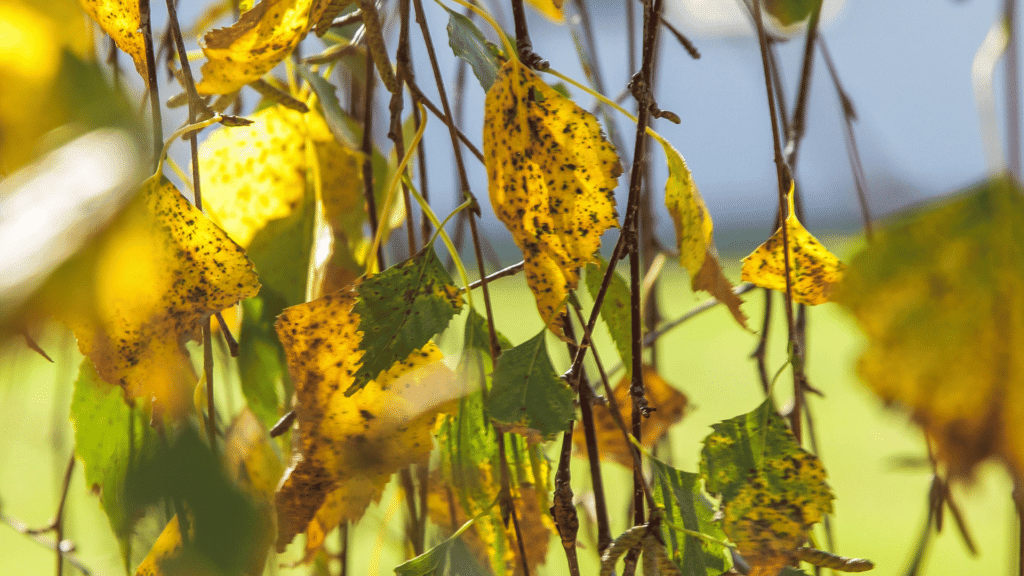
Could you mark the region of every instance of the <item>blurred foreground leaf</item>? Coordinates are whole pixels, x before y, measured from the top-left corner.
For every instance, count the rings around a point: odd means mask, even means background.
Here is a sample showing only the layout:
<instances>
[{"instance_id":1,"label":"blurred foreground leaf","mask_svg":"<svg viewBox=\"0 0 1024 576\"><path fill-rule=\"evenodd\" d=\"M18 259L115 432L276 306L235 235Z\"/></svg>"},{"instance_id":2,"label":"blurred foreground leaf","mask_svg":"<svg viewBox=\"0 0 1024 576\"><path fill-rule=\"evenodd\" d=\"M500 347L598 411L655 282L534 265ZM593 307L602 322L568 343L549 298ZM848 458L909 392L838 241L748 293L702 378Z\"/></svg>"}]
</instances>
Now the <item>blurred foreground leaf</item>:
<instances>
[{"instance_id":1,"label":"blurred foreground leaf","mask_svg":"<svg viewBox=\"0 0 1024 576\"><path fill-rule=\"evenodd\" d=\"M872 244L853 259L848 275L835 299L852 312L868 341L857 368L865 383L886 402L907 410L935 443L938 454L954 476L969 477L978 463L993 455L1002 460L1019 487L1024 485L1024 355L1019 344L1024 338L1024 200L1020 187L1004 175L966 191L962 194L899 217Z\"/></svg>"}]
</instances>

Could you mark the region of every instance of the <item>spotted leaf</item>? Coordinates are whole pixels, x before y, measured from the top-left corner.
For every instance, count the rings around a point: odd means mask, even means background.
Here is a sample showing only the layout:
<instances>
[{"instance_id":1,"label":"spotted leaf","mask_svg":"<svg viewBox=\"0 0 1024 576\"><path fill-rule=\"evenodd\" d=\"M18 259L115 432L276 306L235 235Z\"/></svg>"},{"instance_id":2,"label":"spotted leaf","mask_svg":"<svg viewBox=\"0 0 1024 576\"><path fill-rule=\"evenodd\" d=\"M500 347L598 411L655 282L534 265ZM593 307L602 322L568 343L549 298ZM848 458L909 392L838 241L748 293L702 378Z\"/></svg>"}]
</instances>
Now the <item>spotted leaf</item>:
<instances>
[{"instance_id":1,"label":"spotted leaf","mask_svg":"<svg viewBox=\"0 0 1024 576\"><path fill-rule=\"evenodd\" d=\"M705 439L701 462L701 474L708 492L721 498L721 513L722 529L751 567L751 575L774 576L794 559L798 549L804 544L811 527L832 511L833 494L825 481L825 470L817 457L803 450L776 411L771 401L767 400L754 411L714 425L712 434Z\"/></svg>"},{"instance_id":2,"label":"spotted leaf","mask_svg":"<svg viewBox=\"0 0 1024 576\"><path fill-rule=\"evenodd\" d=\"M61 281L51 283L47 298L56 316L67 324L77 336L79 349L93 361L100 376L106 381L123 387L129 398L155 402L172 417L180 417L191 410L191 397L196 378L183 344L198 335L203 321L213 314L257 293L259 286L251 264L240 247L180 194L169 181L154 178L147 180L136 202L94 243L89 251L62 271Z\"/></svg>"},{"instance_id":3,"label":"spotted leaf","mask_svg":"<svg viewBox=\"0 0 1024 576\"><path fill-rule=\"evenodd\" d=\"M250 10L244 12L236 23L229 27L212 30L205 35L201 47L208 61L202 67L203 78L196 88L200 94L228 94L263 76L289 55L306 34L311 24L310 13L313 0L263 0Z\"/></svg>"},{"instance_id":4,"label":"spotted leaf","mask_svg":"<svg viewBox=\"0 0 1024 576\"><path fill-rule=\"evenodd\" d=\"M491 201L497 216L510 231L517 245L524 253L526 277L545 325L559 336L563 335L559 320L569 293L578 286L580 267L595 260L601 236L606 230L618 226L613 192L622 169L613 146L606 140L596 119L550 87L516 60L510 60L501 69L497 80L487 93L485 106L484 151Z\"/></svg>"},{"instance_id":5,"label":"spotted leaf","mask_svg":"<svg viewBox=\"0 0 1024 576\"><path fill-rule=\"evenodd\" d=\"M132 59L139 74L148 83L147 63L142 33L140 32L141 20L138 2L118 0L80 0L83 9L113 40L117 47L129 55Z\"/></svg>"},{"instance_id":6,"label":"spotted leaf","mask_svg":"<svg viewBox=\"0 0 1024 576\"><path fill-rule=\"evenodd\" d=\"M719 263L713 239L713 223L690 171L681 155L669 142L659 139L666 157L669 173L665 189L665 202L674 224L681 265L690 273L692 290L704 290L726 305L737 322L745 328L747 318L740 308L742 301L733 291L733 287L724 274Z\"/></svg>"},{"instance_id":7,"label":"spotted leaf","mask_svg":"<svg viewBox=\"0 0 1024 576\"><path fill-rule=\"evenodd\" d=\"M791 273L792 296L794 301L805 304L814 305L829 301L835 285L841 280L846 267L805 229L796 216L793 197L794 191L791 183L788 199L789 205L789 216L784 220L788 237L789 262ZM769 239L743 260L742 279L764 288L785 292L787 288L785 259L786 247L781 226Z\"/></svg>"},{"instance_id":8,"label":"spotted leaf","mask_svg":"<svg viewBox=\"0 0 1024 576\"><path fill-rule=\"evenodd\" d=\"M416 350L350 396L345 396L364 357L360 347L359 316L354 310L357 294L351 288L284 310L277 323L277 332L285 349L297 399L296 412L300 435L299 449L276 496L279 529L278 548L282 549L298 533L304 530L327 500L329 493L337 491L338 519L358 520L371 501L378 499L391 475L408 464L425 461L432 447L431 431L436 417L449 401L466 393L441 361L441 353L431 342Z\"/></svg>"}]
</instances>

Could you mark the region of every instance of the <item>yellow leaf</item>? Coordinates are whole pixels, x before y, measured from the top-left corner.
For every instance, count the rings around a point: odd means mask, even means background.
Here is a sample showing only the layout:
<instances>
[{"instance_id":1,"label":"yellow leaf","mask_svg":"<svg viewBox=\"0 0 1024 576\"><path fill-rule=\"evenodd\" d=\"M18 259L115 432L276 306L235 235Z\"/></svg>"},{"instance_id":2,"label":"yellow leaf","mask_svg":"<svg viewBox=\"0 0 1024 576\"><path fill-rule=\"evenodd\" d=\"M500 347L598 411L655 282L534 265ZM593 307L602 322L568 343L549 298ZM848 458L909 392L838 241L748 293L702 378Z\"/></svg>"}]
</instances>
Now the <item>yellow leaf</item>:
<instances>
[{"instance_id":1,"label":"yellow leaf","mask_svg":"<svg viewBox=\"0 0 1024 576\"><path fill-rule=\"evenodd\" d=\"M557 23L564 23L563 5L565 0L527 0L527 3L550 20Z\"/></svg>"},{"instance_id":2,"label":"yellow leaf","mask_svg":"<svg viewBox=\"0 0 1024 576\"><path fill-rule=\"evenodd\" d=\"M139 74L148 85L147 63L142 33L139 30L141 23L139 3L121 0L80 0L84 10L113 40L117 46L131 57Z\"/></svg>"},{"instance_id":3,"label":"yellow leaf","mask_svg":"<svg viewBox=\"0 0 1024 576\"><path fill-rule=\"evenodd\" d=\"M123 387L130 398L140 399L147 404L151 399L172 417L181 417L191 409L191 390L197 380L183 345L187 340L197 337L202 322L213 313L257 293L259 286L251 263L237 244L185 199L168 180L153 178L147 180L139 197L101 237L95 240L90 251L62 272L60 281L51 283L47 298L51 310L75 332L81 352L90 358L105 381Z\"/></svg>"},{"instance_id":4,"label":"yellow leaf","mask_svg":"<svg viewBox=\"0 0 1024 576\"><path fill-rule=\"evenodd\" d=\"M414 462L424 462L432 447L432 428L437 415L447 408L448 402L464 393L436 346L429 343L350 396L344 395L361 363L359 316L352 312L356 294L351 287L285 310L275 326L285 349L297 397L296 413L301 437L300 449L277 494L279 531L278 546L280 550L299 532L304 531L331 491L339 490L340 519L359 520L369 503L379 497L391 474Z\"/></svg>"},{"instance_id":5,"label":"yellow leaf","mask_svg":"<svg viewBox=\"0 0 1024 576\"><path fill-rule=\"evenodd\" d=\"M200 94L228 94L263 76L289 55L306 34L310 25L310 11L313 0L262 0L259 4L242 14L238 22L227 28L215 29L205 34L201 47L208 60L202 67L203 79L197 87Z\"/></svg>"},{"instance_id":6,"label":"yellow leaf","mask_svg":"<svg viewBox=\"0 0 1024 576\"><path fill-rule=\"evenodd\" d=\"M338 144L330 133L324 120L316 112L302 113L277 105L258 112L251 117L253 124L243 127L223 127L213 132L200 147L200 167L204 204L213 219L241 246L248 247L254 236L271 221L287 217L301 204L307 190L307 176L310 169L307 142L313 146L318 160L325 216L330 222L346 219L358 226L365 220L360 166L362 155Z\"/></svg>"},{"instance_id":7,"label":"yellow leaf","mask_svg":"<svg viewBox=\"0 0 1024 576\"><path fill-rule=\"evenodd\" d=\"M742 301L733 291L733 287L721 270L713 240L713 223L691 173L679 152L666 141L659 139L664 149L669 170L669 176L666 183L665 200L666 206L673 219L681 265L689 271L692 290L704 290L726 305L737 322L746 329L747 318L740 308Z\"/></svg>"},{"instance_id":8,"label":"yellow leaf","mask_svg":"<svg viewBox=\"0 0 1024 576\"><path fill-rule=\"evenodd\" d=\"M183 546L177 514L175 515L166 526L159 536L148 554L136 569L135 576L161 576L165 574L162 565L166 562L180 556Z\"/></svg>"},{"instance_id":9,"label":"yellow leaf","mask_svg":"<svg viewBox=\"0 0 1024 576\"><path fill-rule=\"evenodd\" d=\"M789 245L789 261L792 277L791 282L793 300L799 303L814 305L829 301L834 286L840 282L846 267L805 229L796 216L793 197L794 191L792 183L788 196L789 214L785 222ZM743 259L742 279L761 287L786 292L785 249L781 226L769 239L752 253Z\"/></svg>"},{"instance_id":10,"label":"yellow leaf","mask_svg":"<svg viewBox=\"0 0 1024 576\"><path fill-rule=\"evenodd\" d=\"M541 317L550 330L562 337L559 319L569 292L578 286L580 266L596 261L595 254L600 246L600 237L607 229L618 226L613 192L622 169L613 146L606 140L597 119L551 88L516 60L510 60L501 69L497 80L487 93L485 106L484 153L488 173L490 198L497 216L507 227L524 255L527 281L536 298Z\"/></svg>"},{"instance_id":11,"label":"yellow leaf","mask_svg":"<svg viewBox=\"0 0 1024 576\"><path fill-rule=\"evenodd\" d=\"M644 366L644 377L645 395L653 411L643 422L641 444L649 450L665 435L670 427L681 420L688 407L688 398L667 382L650 366ZM611 415L611 403L607 405L593 405L593 411L596 436L599 453L602 460L611 460L629 468L634 466L630 449ZM622 420L628 427L631 420L630 377L623 377L613 389L613 393L619 407ZM573 441L578 455L586 457L586 443L583 427L578 425L574 430Z\"/></svg>"},{"instance_id":12,"label":"yellow leaf","mask_svg":"<svg viewBox=\"0 0 1024 576\"><path fill-rule=\"evenodd\" d=\"M852 312L868 341L857 367L863 380L884 402L907 410L935 443L937 454L954 476L969 477L978 463L990 457L1002 459L1018 486L1024 486L1024 353L1020 350L1024 335L1024 205L1021 188L1004 177L989 182L959 197L902 217L878 235L875 242L852 260L849 272L837 291L836 300Z\"/></svg>"}]
</instances>

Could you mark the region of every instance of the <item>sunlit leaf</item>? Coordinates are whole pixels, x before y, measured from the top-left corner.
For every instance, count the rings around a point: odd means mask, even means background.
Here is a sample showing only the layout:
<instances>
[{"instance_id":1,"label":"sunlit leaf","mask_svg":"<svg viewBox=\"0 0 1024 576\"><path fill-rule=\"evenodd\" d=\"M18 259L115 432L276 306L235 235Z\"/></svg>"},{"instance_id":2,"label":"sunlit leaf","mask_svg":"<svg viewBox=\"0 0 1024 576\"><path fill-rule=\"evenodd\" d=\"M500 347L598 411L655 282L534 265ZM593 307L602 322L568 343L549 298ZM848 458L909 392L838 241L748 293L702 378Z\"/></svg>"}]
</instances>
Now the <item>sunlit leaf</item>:
<instances>
[{"instance_id":1,"label":"sunlit leaf","mask_svg":"<svg viewBox=\"0 0 1024 576\"><path fill-rule=\"evenodd\" d=\"M724 275L719 262L713 239L713 223L690 171L679 152L666 141L661 140L668 166L669 174L665 190L665 203L674 223L676 234L676 242L680 255L680 264L690 273L692 290L704 290L726 305L735 319L741 326L746 327L746 316L740 309L742 301L733 291L732 285Z\"/></svg>"},{"instance_id":2,"label":"sunlit leaf","mask_svg":"<svg viewBox=\"0 0 1024 576\"><path fill-rule=\"evenodd\" d=\"M148 85L147 61L145 51L143 36L140 30L141 22L139 6L139 2L127 2L120 0L80 0L83 9L94 21L98 23L104 32L110 36L118 47L133 59L136 70Z\"/></svg>"},{"instance_id":3,"label":"sunlit leaf","mask_svg":"<svg viewBox=\"0 0 1024 576\"><path fill-rule=\"evenodd\" d=\"M681 526L689 530L702 533L719 540L724 540L725 536L714 517L714 512L700 488L699 475L678 470L652 457L650 461L654 475L652 483L654 501L661 507L662 522L660 532L667 549L668 558L688 576L716 576L727 570L731 564L730 553L720 546L677 530L675 526Z\"/></svg>"},{"instance_id":4,"label":"sunlit leaf","mask_svg":"<svg viewBox=\"0 0 1024 576\"><path fill-rule=\"evenodd\" d=\"M125 498L124 491L125 478L133 466L152 457L157 436L149 424L149 417L142 411L127 404L122 390L101 380L90 360L84 359L81 365L71 404L71 419L75 427L75 452L84 465L86 485L99 496L114 533L121 543L124 552L136 520L142 517L144 510L138 504Z\"/></svg>"},{"instance_id":5,"label":"sunlit leaf","mask_svg":"<svg viewBox=\"0 0 1024 576\"><path fill-rule=\"evenodd\" d=\"M181 557L183 546L183 541L177 515L174 515L160 534L147 555L136 569L135 576L169 576L172 572L164 567L167 563L172 563Z\"/></svg>"},{"instance_id":6,"label":"sunlit leaf","mask_svg":"<svg viewBox=\"0 0 1024 576\"><path fill-rule=\"evenodd\" d=\"M313 2L312 15L312 20L315 24L315 31L317 36L323 37L329 29L334 19L341 14L344 8L352 4L354 0L316 0Z\"/></svg>"},{"instance_id":7,"label":"sunlit leaf","mask_svg":"<svg viewBox=\"0 0 1024 576\"><path fill-rule=\"evenodd\" d=\"M423 462L432 447L431 431L436 416L449 401L466 393L443 362L435 345L429 344L414 352L354 394L346 396L362 358L357 314L353 310L357 294L351 289L332 293L318 300L285 309L276 328L286 351L297 398L296 412L301 438L299 451L277 495L280 549L306 528L331 491L343 489L341 518L357 520L371 501L379 497L391 474L414 462Z\"/></svg>"},{"instance_id":8,"label":"sunlit leaf","mask_svg":"<svg viewBox=\"0 0 1024 576\"><path fill-rule=\"evenodd\" d=\"M681 420L688 406L687 398L659 375L652 366L644 366L644 379L645 395L653 411L643 420L641 445L650 450L666 434L671 426ZM632 469L633 463L630 448L611 415L611 404L603 405L593 405L595 431L599 453L602 460L610 460ZM631 421L630 377L626 376L619 381L612 391L620 409L621 420L627 424ZM574 430L573 441L579 454L586 454L586 443L583 427L578 427Z\"/></svg>"},{"instance_id":9,"label":"sunlit leaf","mask_svg":"<svg viewBox=\"0 0 1024 576\"><path fill-rule=\"evenodd\" d=\"M1024 205L1020 187L1004 176L967 190L964 194L904 215L887 227L872 244L855 257L835 299L852 312L868 341L857 367L864 382L886 402L907 410L933 440L939 455L955 476L970 476L976 464L991 456L1001 459L1019 485L1024 479L1024 359L1019 346L1024 330Z\"/></svg>"},{"instance_id":10,"label":"sunlit leaf","mask_svg":"<svg viewBox=\"0 0 1024 576\"><path fill-rule=\"evenodd\" d=\"M208 61L202 66L203 80L196 86L200 94L226 94L236 91L246 84L260 78L288 56L305 35L310 26L310 11L313 0L262 0L259 4L242 14L238 22L229 27L212 30L205 35L201 46Z\"/></svg>"},{"instance_id":11,"label":"sunlit leaf","mask_svg":"<svg viewBox=\"0 0 1024 576\"><path fill-rule=\"evenodd\" d=\"M243 127L223 127L213 131L200 147L200 167L204 205L213 219L240 245L247 248L257 233L271 221L287 217L300 207L313 183L311 161L315 154L319 167L319 184L323 191L325 210L332 219L341 211L345 211L358 221L366 216L362 206L361 177L358 168L362 154L337 144L322 117L317 112L301 113L275 104L252 115L253 124Z\"/></svg>"},{"instance_id":12,"label":"sunlit leaf","mask_svg":"<svg viewBox=\"0 0 1024 576\"><path fill-rule=\"evenodd\" d=\"M724 532L751 567L751 575L773 576L793 561L797 550L804 544L811 527L832 511L833 494L825 481L825 470L817 457L801 448L770 401L766 401L752 412L715 424L713 433L705 439L701 462L701 474L709 493L721 498L721 521Z\"/></svg>"},{"instance_id":13,"label":"sunlit leaf","mask_svg":"<svg viewBox=\"0 0 1024 576\"><path fill-rule=\"evenodd\" d=\"M805 304L814 305L829 301L835 285L840 282L846 267L805 229L796 216L794 205L794 190L792 182L788 197L790 215L784 220L788 237L789 262L791 273L792 296L794 301ZM742 279L761 287L786 292L786 276L785 255L787 247L784 242L782 228L779 228L769 239L743 260Z\"/></svg>"},{"instance_id":14,"label":"sunlit leaf","mask_svg":"<svg viewBox=\"0 0 1024 576\"><path fill-rule=\"evenodd\" d=\"M474 73L484 90L488 91L498 78L499 64L493 45L487 41L481 32L471 20L463 15L446 8L449 15L449 21L447 28L449 42L454 54L467 62L471 67Z\"/></svg>"},{"instance_id":15,"label":"sunlit leaf","mask_svg":"<svg viewBox=\"0 0 1024 576\"><path fill-rule=\"evenodd\" d=\"M99 374L106 381L124 388L129 397L148 403L151 399L171 417L180 417L191 409L191 391L197 379L182 344L198 335L201 323L212 314L256 293L259 287L252 266L240 247L192 205L167 180L148 179L139 197L101 237L94 240L90 251L67 266L48 288L47 295L51 310L75 332L80 350L93 361Z\"/></svg>"},{"instance_id":16,"label":"sunlit leaf","mask_svg":"<svg viewBox=\"0 0 1024 576\"><path fill-rule=\"evenodd\" d=\"M628 375L632 373L632 350L631 299L628 284L616 271L612 276L601 307L600 315L607 327ZM592 297L596 298L608 266L607 262L598 255L596 263L587 264L585 278L588 289Z\"/></svg>"},{"instance_id":17,"label":"sunlit leaf","mask_svg":"<svg viewBox=\"0 0 1024 576\"><path fill-rule=\"evenodd\" d=\"M565 0L526 0L526 3L533 7L539 12L549 19L557 23L564 22L563 4Z\"/></svg>"},{"instance_id":18,"label":"sunlit leaf","mask_svg":"<svg viewBox=\"0 0 1024 576\"><path fill-rule=\"evenodd\" d=\"M595 260L601 236L606 230L618 225L613 192L622 169L613 146L605 138L596 118L559 94L513 58L501 68L498 79L487 93L485 106L484 153L488 174L490 199L497 216L507 227L524 255L527 281L537 300L538 309L544 324L559 336L563 335L559 318L569 293L578 286L580 267Z\"/></svg>"},{"instance_id":19,"label":"sunlit leaf","mask_svg":"<svg viewBox=\"0 0 1024 576\"><path fill-rule=\"evenodd\" d=\"M574 395L571 388L557 374L551 364L547 351L544 330L532 339L503 353L494 369L493 378L494 383L486 406L491 418L509 430L528 435L551 436L566 429L570 421L574 419Z\"/></svg>"},{"instance_id":20,"label":"sunlit leaf","mask_svg":"<svg viewBox=\"0 0 1024 576\"><path fill-rule=\"evenodd\" d=\"M463 298L432 248L428 247L414 257L367 279L356 285L358 297L353 309L359 320L358 326L363 335L358 348L366 352L352 382L344 393L351 394L398 361L408 356L446 328L451 319L463 305Z\"/></svg>"}]
</instances>

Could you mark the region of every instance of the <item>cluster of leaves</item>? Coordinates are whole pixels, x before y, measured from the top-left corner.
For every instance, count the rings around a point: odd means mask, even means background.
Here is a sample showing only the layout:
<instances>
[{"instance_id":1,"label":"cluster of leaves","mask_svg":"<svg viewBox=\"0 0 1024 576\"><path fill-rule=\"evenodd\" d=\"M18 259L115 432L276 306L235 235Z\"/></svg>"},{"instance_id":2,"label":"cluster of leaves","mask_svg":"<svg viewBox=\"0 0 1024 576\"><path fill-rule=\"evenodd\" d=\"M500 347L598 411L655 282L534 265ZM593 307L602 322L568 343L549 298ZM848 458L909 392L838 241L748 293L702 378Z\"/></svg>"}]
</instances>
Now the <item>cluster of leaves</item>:
<instances>
[{"instance_id":1,"label":"cluster of leaves","mask_svg":"<svg viewBox=\"0 0 1024 576\"><path fill-rule=\"evenodd\" d=\"M355 39L328 31L348 3L323 0L264 0L242 12L234 25L205 33L201 82L176 69L197 124L170 138L222 121L194 152L193 203L163 173L163 153L156 160L157 172L120 196L80 249L50 262L46 283L3 294L3 336L53 315L75 334L83 359L71 408L78 455L122 546L126 568L138 574L258 574L301 533L305 538L302 562L325 561L327 534L357 522L395 478L407 495L413 558L395 569L399 574L528 573L546 561L548 540L558 531L573 566L576 516L554 513L548 443L562 434L565 448L637 469L649 516L602 549L602 575L642 557L645 573L714 576L741 568L759 576L796 572L800 561L854 571L871 568L867 561L844 559L807 547L810 532L833 508L822 462L802 448L769 398L754 411L717 424L704 443L699 475L679 470L647 453L688 410L688 398L639 358L637 283L628 283L599 253L603 233L620 225L614 192L624 166L597 119L523 63L501 29L502 51L466 17L450 11L449 45L471 66L485 93L483 155L491 207L524 255L523 269L539 313L538 334L516 346L497 331L489 304L478 305L460 256L406 169L423 133L424 116L409 114L410 136L391 159L374 147L361 124L343 109L331 80L334 67L287 60L312 28L337 52ZM847 268L804 228L796 216L793 182L776 232L742 262L742 279L786 295L786 304L817 305L834 299L854 312L870 341L859 368L867 384L887 401L908 407L954 475L966 476L989 455L1002 459L1019 484L1024 476L1024 367L1015 337L1023 323L1024 206L1017 183L1001 176L964 196L894 224ZM68 101L47 115L30 112L61 99L65 85L87 78L107 102L121 102L89 59L88 29L65 2L26 3L3 0L0 14L47 50L0 53L0 83L19 88L0 98L0 157L5 173L30 164L47 131L66 122L139 129ZM748 322L716 252L711 217L681 153L651 130L668 166L664 207L674 223L679 261L695 289L709 292L745 330ZM570 328L581 271L628 374L613 390L603 375L608 405L597 404L578 363L563 377L548 353L548 331L584 355ZM149 19L138 3L82 0L82 9L133 61L148 90L155 91ZM247 405L221 434L213 395L211 319L219 313L219 332L239 334L236 370ZM360 1L369 51L382 80L400 103L407 63L392 69L373 2ZM391 231L414 218L413 196L437 230L417 247L410 223L408 257L387 268L383 259ZM131 555L135 528L163 504L166 526L140 563ZM821 3L777 0L765 6L783 26L817 15ZM460 357L448 364L434 341L459 314L465 316ZM242 121L222 115L248 86L265 97ZM459 286L434 250L435 237L443 239L461 277ZM201 378L186 345L203 340L204 359ZM322 235L330 237L331 255L317 263L314 248ZM534 7L560 21L560 4L537 1ZM474 197L459 212L475 232ZM12 176L11 197L31 188ZM344 77L366 71L342 59ZM578 403L583 405L583 427L574 427ZM17 67L19 57L36 63L31 70ZM567 457L554 475L568 478ZM272 75L284 61L286 82Z\"/></svg>"}]
</instances>

